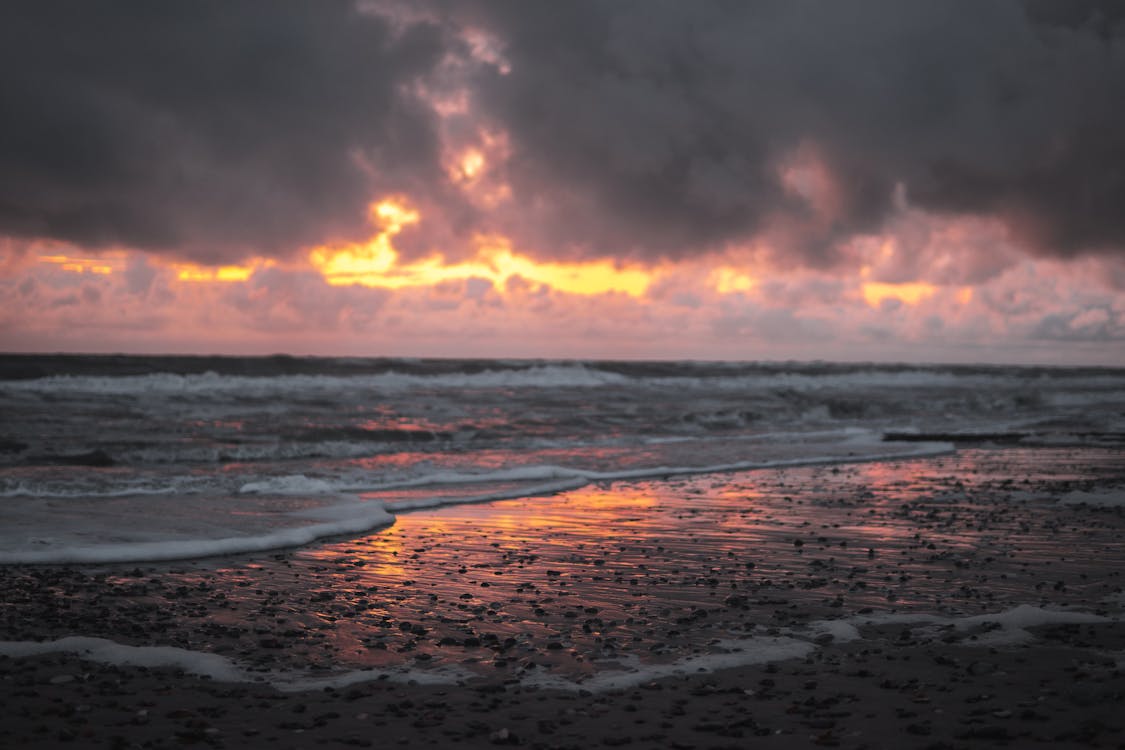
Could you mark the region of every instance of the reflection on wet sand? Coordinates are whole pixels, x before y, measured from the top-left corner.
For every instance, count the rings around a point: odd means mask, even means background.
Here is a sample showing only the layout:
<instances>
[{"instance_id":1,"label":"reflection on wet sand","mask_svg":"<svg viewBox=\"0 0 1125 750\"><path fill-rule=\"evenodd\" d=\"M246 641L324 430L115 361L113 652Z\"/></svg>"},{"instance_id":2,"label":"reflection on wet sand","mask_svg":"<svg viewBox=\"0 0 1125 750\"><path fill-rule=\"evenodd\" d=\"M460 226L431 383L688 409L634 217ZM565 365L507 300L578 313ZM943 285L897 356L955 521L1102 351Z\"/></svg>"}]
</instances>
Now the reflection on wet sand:
<instances>
[{"instance_id":1,"label":"reflection on wet sand","mask_svg":"<svg viewBox=\"0 0 1125 750\"><path fill-rule=\"evenodd\" d=\"M1060 509L1051 495L1092 478L1067 474L1065 452L968 452L947 459L704 476L658 482L593 486L555 496L402 514L388 533L296 552L290 564L319 565L335 606L332 645L349 664L386 664L391 653L402 659L526 669L536 664L578 673L628 653L654 661L703 651L715 640L759 631L786 632L813 620L874 611L912 611L961 615L995 611L1025 602L1092 605L1113 588L1111 561L1123 558L1113 530L1123 526L1120 514ZM351 601L362 591L370 592L357 619ZM1120 469L1108 452L1100 468L1109 476Z\"/></svg>"},{"instance_id":2,"label":"reflection on wet sand","mask_svg":"<svg viewBox=\"0 0 1125 750\"><path fill-rule=\"evenodd\" d=\"M1125 517L1122 508L1059 504L1066 493L1125 486L1119 452L1083 449L1080 470L1067 449L968 450L942 459L785 469L590 486L552 496L400 513L394 526L368 536L258 558L88 572L6 568L1 573L7 591L25 592L3 604L3 640L39 639L79 633L127 641L159 635L159 643L227 655L265 670L456 667L493 680L548 673L572 678L640 663L669 663L712 653L724 643L749 636L823 639L823 623L894 613L954 618L1006 611L1023 604L1120 615ZM947 627L941 638L971 639L977 634ZM434 490L404 489L397 496L409 501Z\"/></svg>"}]
</instances>

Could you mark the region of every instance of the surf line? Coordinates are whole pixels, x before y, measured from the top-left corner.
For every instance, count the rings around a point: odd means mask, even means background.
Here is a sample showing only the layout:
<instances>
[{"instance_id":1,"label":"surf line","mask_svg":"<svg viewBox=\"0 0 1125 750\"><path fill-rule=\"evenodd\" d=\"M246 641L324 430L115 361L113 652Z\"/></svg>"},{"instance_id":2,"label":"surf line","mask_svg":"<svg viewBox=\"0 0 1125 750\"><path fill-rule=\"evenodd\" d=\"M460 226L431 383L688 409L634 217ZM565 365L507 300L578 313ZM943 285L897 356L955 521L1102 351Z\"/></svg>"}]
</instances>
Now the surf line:
<instances>
[{"instance_id":1,"label":"surf line","mask_svg":"<svg viewBox=\"0 0 1125 750\"><path fill-rule=\"evenodd\" d=\"M6 551L0 552L0 564L51 565L76 564L137 564L220 557L303 547L316 541L339 537L351 537L392 525L397 513L439 508L445 506L545 496L578 489L593 482L609 482L807 466L863 463L932 457L954 453L956 448L951 443L919 443L904 451L861 456L796 458L764 462L747 461L701 467L658 467L606 472L541 466L541 479L552 478L556 481L489 493L459 497L438 496L388 503L364 501L348 493L338 493L339 503L287 514L317 522L278 529L265 534L224 537L215 539L184 539ZM471 482L503 481L505 475L501 472L487 475L454 475L368 487L367 491ZM523 479L531 478L523 468ZM509 482L518 477L507 475Z\"/></svg>"}]
</instances>

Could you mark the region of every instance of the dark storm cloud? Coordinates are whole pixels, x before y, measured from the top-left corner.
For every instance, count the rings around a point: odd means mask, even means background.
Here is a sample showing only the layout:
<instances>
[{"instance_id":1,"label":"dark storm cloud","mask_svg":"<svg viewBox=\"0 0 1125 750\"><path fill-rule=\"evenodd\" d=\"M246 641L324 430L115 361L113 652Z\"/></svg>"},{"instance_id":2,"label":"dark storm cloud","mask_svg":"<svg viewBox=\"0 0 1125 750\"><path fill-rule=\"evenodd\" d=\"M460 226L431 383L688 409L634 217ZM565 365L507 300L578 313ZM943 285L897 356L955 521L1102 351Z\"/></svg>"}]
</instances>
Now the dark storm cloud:
<instances>
[{"instance_id":1,"label":"dark storm cloud","mask_svg":"<svg viewBox=\"0 0 1125 750\"><path fill-rule=\"evenodd\" d=\"M677 255L705 244L721 246L782 224L800 262L829 263L840 240L880 227L894 207L895 185L902 184L912 205L938 212L1000 215L1022 240L1041 252L1066 256L1083 251L1119 251L1125 244L1125 31L1120 4L1097 2L805 2L794 0L771 2L487 2L467 10L462 2L449 7L467 22L491 29L501 42L511 73L493 69L476 83L484 105L509 130L515 149L510 170L517 196L535 196L536 220L549 233L587 250ZM830 173L836 201L827 217L785 187L777 175L805 147Z\"/></svg>"},{"instance_id":2,"label":"dark storm cloud","mask_svg":"<svg viewBox=\"0 0 1125 750\"><path fill-rule=\"evenodd\" d=\"M409 95L410 81L429 72L442 53L444 41L436 26L418 23L402 30L345 2L65 2L34 0L0 4L0 234L63 239L86 245L119 244L175 252L208 261L294 247L358 229L365 223L365 206L377 188L401 188L412 180L435 180L438 150L430 112Z\"/></svg>"},{"instance_id":3,"label":"dark storm cloud","mask_svg":"<svg viewBox=\"0 0 1125 750\"><path fill-rule=\"evenodd\" d=\"M494 228L541 253L672 257L766 236L795 264L829 265L839 259L841 243L861 232L879 231L902 203L954 215L999 216L1023 243L1044 254L1122 251L1125 233L1125 5L1094 0L887 1L483 0L373 6L386 16L342 2L212 2L10 2L0 5L0 235L67 239L86 246L119 243L215 261L252 253L281 252L341 235L363 236L367 201L390 192L406 192L422 209L425 221L398 238L409 252L427 252ZM443 133L470 132L483 121L509 134L509 162L490 166L510 180L514 206L489 216L473 211L440 167ZM416 92L419 80L435 91L465 84L471 93L471 111L445 123ZM490 34L503 64L487 53L469 57L463 31L470 28ZM801 167L826 174L827 193L801 194Z\"/></svg>"}]
</instances>

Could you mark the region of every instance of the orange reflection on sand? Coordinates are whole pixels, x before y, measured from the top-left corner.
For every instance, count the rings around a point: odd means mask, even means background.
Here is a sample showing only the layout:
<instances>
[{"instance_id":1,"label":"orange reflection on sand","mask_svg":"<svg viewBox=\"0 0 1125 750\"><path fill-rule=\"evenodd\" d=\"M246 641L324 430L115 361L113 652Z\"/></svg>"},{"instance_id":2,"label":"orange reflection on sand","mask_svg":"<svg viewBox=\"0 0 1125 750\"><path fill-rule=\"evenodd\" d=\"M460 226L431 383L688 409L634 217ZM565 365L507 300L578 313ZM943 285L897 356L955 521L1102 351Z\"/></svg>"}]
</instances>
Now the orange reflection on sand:
<instances>
[{"instance_id":1,"label":"orange reflection on sand","mask_svg":"<svg viewBox=\"0 0 1125 750\"><path fill-rule=\"evenodd\" d=\"M349 566L342 573L354 580L361 580L367 583L381 582L385 584L398 582L409 575L401 563L405 560L405 536L400 529L393 525L391 527L377 530L368 538L348 543L355 546L356 558L364 561L362 566ZM327 564L335 564L340 562L340 550L331 545L319 547L311 547L301 550L301 556Z\"/></svg>"},{"instance_id":2,"label":"orange reflection on sand","mask_svg":"<svg viewBox=\"0 0 1125 750\"><path fill-rule=\"evenodd\" d=\"M388 430L394 430L406 432L431 433L441 431L444 425L420 418L394 415L385 418L364 420L356 425L359 429L372 432L376 432Z\"/></svg>"},{"instance_id":3,"label":"orange reflection on sand","mask_svg":"<svg viewBox=\"0 0 1125 750\"><path fill-rule=\"evenodd\" d=\"M657 504L658 500L646 485L639 486L623 485L618 484L611 489L600 486L588 486L567 493L567 499L576 506L574 509L582 513L590 512L619 511L649 508Z\"/></svg>"},{"instance_id":4,"label":"orange reflection on sand","mask_svg":"<svg viewBox=\"0 0 1125 750\"><path fill-rule=\"evenodd\" d=\"M545 530L579 527L586 542L611 540L620 535L622 527L636 519L639 511L646 511L659 502L658 497L643 487L617 486L612 489L592 486L570 491L549 499L543 497L459 505L455 498L473 495L477 490L471 487L452 488L438 486L380 493L363 493L363 497L374 503L383 498L390 503L450 495L453 504L416 514L399 510L396 525L356 543L355 553L365 564L346 571L368 585L398 584L405 580L425 579L432 569L421 564L420 559L432 566L436 560L454 556L461 567L468 569L494 562L496 548L515 549L531 540L542 541ZM339 550L326 546L301 551L304 556L327 561L339 558ZM487 517L488 534L477 539L470 538L475 519ZM428 543L425 548L405 549L404 537L418 538L420 531ZM478 584L465 583L472 588Z\"/></svg>"}]
</instances>

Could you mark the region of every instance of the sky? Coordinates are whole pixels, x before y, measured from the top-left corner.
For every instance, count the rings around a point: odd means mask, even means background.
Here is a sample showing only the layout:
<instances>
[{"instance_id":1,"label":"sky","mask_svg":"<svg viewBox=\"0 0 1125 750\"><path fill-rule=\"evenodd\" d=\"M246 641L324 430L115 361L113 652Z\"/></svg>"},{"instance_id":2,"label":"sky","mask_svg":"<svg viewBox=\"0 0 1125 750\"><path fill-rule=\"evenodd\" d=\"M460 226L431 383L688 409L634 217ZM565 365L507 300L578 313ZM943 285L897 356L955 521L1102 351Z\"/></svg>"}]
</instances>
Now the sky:
<instances>
[{"instance_id":1,"label":"sky","mask_svg":"<svg viewBox=\"0 0 1125 750\"><path fill-rule=\"evenodd\" d=\"M818 1L513 0L112 2L17 0L0 4L0 351L91 352L1032 363L1125 366L1125 5L1097 0Z\"/></svg>"}]
</instances>

